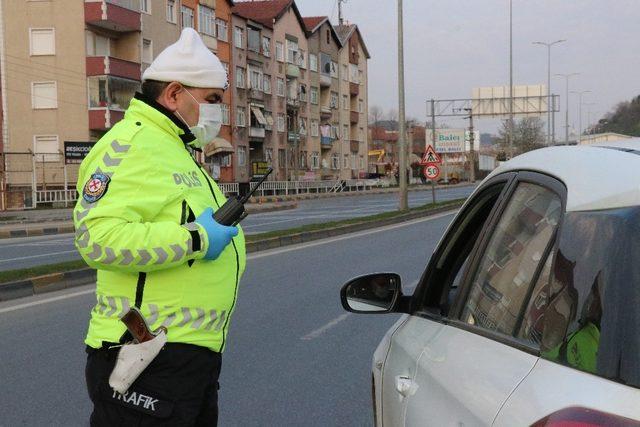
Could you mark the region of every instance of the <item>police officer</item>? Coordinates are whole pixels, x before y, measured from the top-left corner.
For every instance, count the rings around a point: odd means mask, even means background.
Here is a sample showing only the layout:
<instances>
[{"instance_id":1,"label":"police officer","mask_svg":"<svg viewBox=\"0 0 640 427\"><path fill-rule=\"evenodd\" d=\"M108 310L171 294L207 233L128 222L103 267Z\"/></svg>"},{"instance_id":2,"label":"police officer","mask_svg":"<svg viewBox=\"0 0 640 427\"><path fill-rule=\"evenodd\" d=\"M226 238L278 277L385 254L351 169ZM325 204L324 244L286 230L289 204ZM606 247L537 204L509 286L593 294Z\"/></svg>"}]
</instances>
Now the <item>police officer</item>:
<instances>
[{"instance_id":1,"label":"police officer","mask_svg":"<svg viewBox=\"0 0 640 427\"><path fill-rule=\"evenodd\" d=\"M221 98L228 85L227 74L220 61L205 45L193 29L185 28L177 42L161 52L143 75L142 93L136 94L122 120L98 141L80 167L78 182L79 201L74 210L75 243L84 260L97 271L96 304L92 311L86 338L87 354L86 377L89 395L94 404L91 425L216 425L218 378L231 315L235 306L239 281L244 271L246 259L244 235L239 228L220 225L213 220L212 213L226 201L215 183L192 157L192 153L215 138L221 126ZM133 306L138 307L153 331L163 325L167 330L167 343L124 395L110 389L108 380L118 355L118 346L127 340L125 327L119 318Z\"/></svg>"}]
</instances>

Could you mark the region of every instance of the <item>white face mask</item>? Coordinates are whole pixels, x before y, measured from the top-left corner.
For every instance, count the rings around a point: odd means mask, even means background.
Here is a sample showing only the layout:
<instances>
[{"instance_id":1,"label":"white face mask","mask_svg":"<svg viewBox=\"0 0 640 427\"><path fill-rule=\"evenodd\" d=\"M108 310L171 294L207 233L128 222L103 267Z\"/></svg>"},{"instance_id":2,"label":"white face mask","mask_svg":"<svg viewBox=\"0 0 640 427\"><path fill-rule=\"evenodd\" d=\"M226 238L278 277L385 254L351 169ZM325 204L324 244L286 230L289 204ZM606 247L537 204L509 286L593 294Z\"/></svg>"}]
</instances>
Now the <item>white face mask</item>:
<instances>
[{"instance_id":1,"label":"white face mask","mask_svg":"<svg viewBox=\"0 0 640 427\"><path fill-rule=\"evenodd\" d=\"M220 104L199 103L193 95L186 89L185 90L199 106L199 118L198 123L194 126L190 126L189 129L196 138L195 140L189 143L189 145L195 148L202 148L218 136L222 123L222 112ZM176 112L183 122L186 122L177 111Z\"/></svg>"}]
</instances>

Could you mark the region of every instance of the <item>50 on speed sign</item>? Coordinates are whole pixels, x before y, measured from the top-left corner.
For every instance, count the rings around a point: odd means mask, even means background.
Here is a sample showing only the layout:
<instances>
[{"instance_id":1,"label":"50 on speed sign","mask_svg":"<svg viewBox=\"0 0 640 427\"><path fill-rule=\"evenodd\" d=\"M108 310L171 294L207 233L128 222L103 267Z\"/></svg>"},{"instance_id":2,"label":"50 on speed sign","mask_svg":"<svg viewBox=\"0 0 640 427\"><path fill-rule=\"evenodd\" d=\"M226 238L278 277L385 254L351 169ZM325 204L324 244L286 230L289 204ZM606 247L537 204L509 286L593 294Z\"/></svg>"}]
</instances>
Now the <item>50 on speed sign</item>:
<instances>
[{"instance_id":1,"label":"50 on speed sign","mask_svg":"<svg viewBox=\"0 0 640 427\"><path fill-rule=\"evenodd\" d=\"M434 180L438 178L440 174L440 170L438 166L433 164L431 164L424 167L424 174L427 179Z\"/></svg>"}]
</instances>

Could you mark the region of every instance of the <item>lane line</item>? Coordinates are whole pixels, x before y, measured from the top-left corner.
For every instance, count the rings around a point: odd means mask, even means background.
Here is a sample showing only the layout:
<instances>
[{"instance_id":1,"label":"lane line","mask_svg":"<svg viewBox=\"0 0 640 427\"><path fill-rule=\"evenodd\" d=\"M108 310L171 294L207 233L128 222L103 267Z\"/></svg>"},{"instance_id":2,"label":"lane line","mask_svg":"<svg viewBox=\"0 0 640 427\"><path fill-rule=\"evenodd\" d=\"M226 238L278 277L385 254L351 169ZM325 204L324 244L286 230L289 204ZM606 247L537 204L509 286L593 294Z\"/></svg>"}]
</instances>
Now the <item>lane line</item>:
<instances>
[{"instance_id":1,"label":"lane line","mask_svg":"<svg viewBox=\"0 0 640 427\"><path fill-rule=\"evenodd\" d=\"M284 248L267 251L248 255L247 260L257 259L280 254L304 249L330 243L392 230L438 219L452 215L458 211L453 210L444 213L388 226L360 232L347 234L343 236L325 239L298 245L294 245ZM75 297L95 292L92 288L91 290L82 291L41 300L0 309L0 314L12 311Z\"/></svg>"},{"instance_id":2,"label":"lane line","mask_svg":"<svg viewBox=\"0 0 640 427\"><path fill-rule=\"evenodd\" d=\"M91 290L80 291L60 296L44 299L32 302L4 308L0 309L0 314L14 311L31 307L49 303L62 300L68 299L93 293L95 292L95 289L89 289Z\"/></svg>"},{"instance_id":3,"label":"lane line","mask_svg":"<svg viewBox=\"0 0 640 427\"><path fill-rule=\"evenodd\" d=\"M44 254L28 256L25 256L16 258L0 260L0 263L4 263L14 261L20 260L37 258L44 257L50 257L56 255L66 254L73 253L77 253L77 250L73 250L65 251L48 253Z\"/></svg>"}]
</instances>

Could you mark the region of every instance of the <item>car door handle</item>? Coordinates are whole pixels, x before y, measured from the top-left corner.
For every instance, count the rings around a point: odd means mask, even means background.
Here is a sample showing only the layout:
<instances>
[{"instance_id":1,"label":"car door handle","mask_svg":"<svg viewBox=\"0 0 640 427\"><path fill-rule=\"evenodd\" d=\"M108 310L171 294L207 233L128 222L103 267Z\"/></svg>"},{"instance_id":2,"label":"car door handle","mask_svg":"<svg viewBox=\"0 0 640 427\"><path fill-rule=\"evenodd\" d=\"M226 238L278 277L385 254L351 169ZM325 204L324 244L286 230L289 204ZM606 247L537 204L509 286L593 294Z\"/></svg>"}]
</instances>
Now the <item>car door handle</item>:
<instances>
[{"instance_id":1,"label":"car door handle","mask_svg":"<svg viewBox=\"0 0 640 427\"><path fill-rule=\"evenodd\" d=\"M406 397L414 393L414 382L410 377L406 376L396 376L395 381L396 379L396 389L402 396Z\"/></svg>"}]
</instances>

